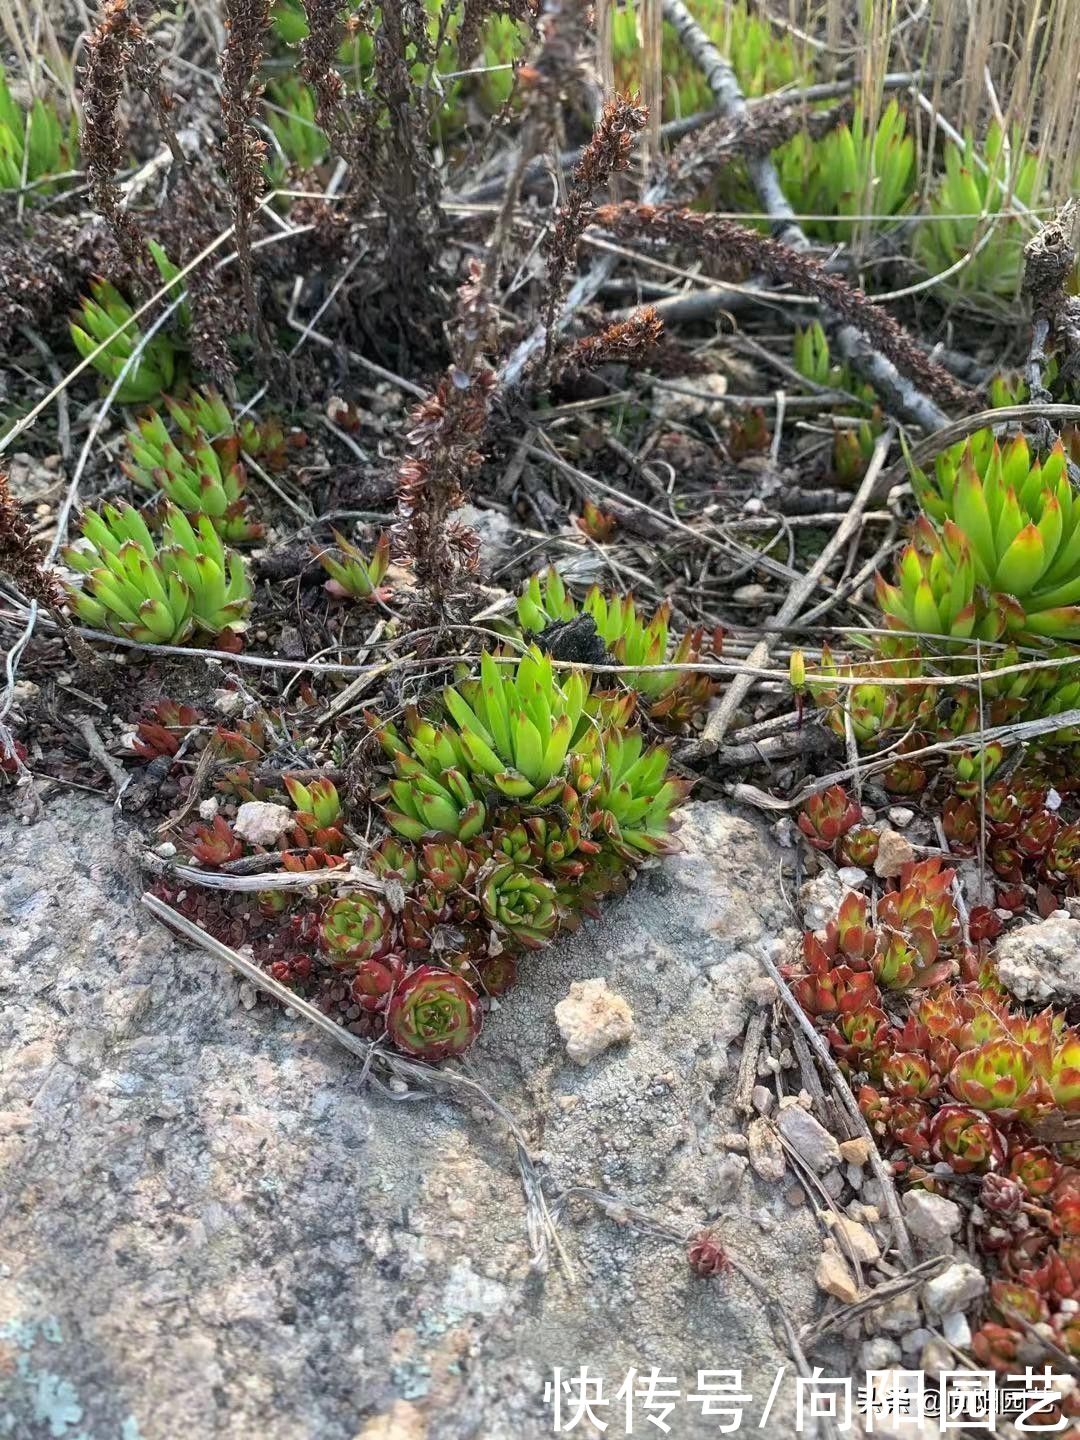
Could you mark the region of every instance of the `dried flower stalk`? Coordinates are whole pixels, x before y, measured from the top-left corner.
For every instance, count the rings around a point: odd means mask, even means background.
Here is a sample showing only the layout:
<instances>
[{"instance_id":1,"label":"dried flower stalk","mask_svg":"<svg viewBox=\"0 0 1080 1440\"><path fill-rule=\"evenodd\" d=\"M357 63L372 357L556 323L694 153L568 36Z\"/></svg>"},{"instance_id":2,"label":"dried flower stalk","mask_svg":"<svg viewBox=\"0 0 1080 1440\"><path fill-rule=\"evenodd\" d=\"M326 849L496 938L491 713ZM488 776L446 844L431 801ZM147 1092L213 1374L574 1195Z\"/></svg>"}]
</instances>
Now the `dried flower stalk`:
<instances>
[{"instance_id":1,"label":"dried flower stalk","mask_svg":"<svg viewBox=\"0 0 1080 1440\"><path fill-rule=\"evenodd\" d=\"M478 539L470 529L448 517L465 502L464 478L484 459L479 448L488 422L495 375L483 358L482 349L491 336L494 314L480 262L472 261L469 280L460 288L457 331L462 339L457 363L451 366L432 395L420 403L411 414L408 442L412 452L400 465L397 472L398 516L392 536L399 554L412 562L417 579L440 606L458 573L474 574L478 560Z\"/></svg>"},{"instance_id":2,"label":"dried flower stalk","mask_svg":"<svg viewBox=\"0 0 1080 1440\"><path fill-rule=\"evenodd\" d=\"M545 363L549 362L554 342L554 326L565 274L575 258L580 239L591 220L594 209L593 197L610 179L613 174L628 169L635 137L648 123L648 110L633 97L617 95L604 106L600 117L575 169L566 203L559 211L551 234L545 246L547 258L547 278Z\"/></svg>"},{"instance_id":3,"label":"dried flower stalk","mask_svg":"<svg viewBox=\"0 0 1080 1440\"><path fill-rule=\"evenodd\" d=\"M57 576L48 568L44 550L33 537L10 487L7 473L0 470L0 569L10 577L27 598L57 611L66 599Z\"/></svg>"},{"instance_id":4,"label":"dried flower stalk","mask_svg":"<svg viewBox=\"0 0 1080 1440\"><path fill-rule=\"evenodd\" d=\"M944 369L928 359L906 330L862 291L828 272L818 259L729 220L670 206L652 206L628 202L598 208L594 219L623 240L645 236L695 248L720 264L764 273L774 283L788 283L816 297L838 317L861 331L879 352L941 403L964 411L972 406L972 394Z\"/></svg>"},{"instance_id":5,"label":"dried flower stalk","mask_svg":"<svg viewBox=\"0 0 1080 1440\"><path fill-rule=\"evenodd\" d=\"M257 319L252 270L250 234L251 221L265 186L264 165L267 145L252 125L263 90L259 75L269 23L269 0L225 0L226 45L221 57L221 107L225 133L222 149L224 168L232 191L238 267L250 323L254 327Z\"/></svg>"},{"instance_id":6,"label":"dried flower stalk","mask_svg":"<svg viewBox=\"0 0 1080 1440\"><path fill-rule=\"evenodd\" d=\"M126 263L137 273L146 259L143 233L122 205L122 192L115 176L125 161L124 129L119 115L125 74L137 47L146 39L143 30L128 8L128 0L104 0L97 25L86 39L86 61L83 73L83 123L81 144L92 203L111 228Z\"/></svg>"},{"instance_id":7,"label":"dried flower stalk","mask_svg":"<svg viewBox=\"0 0 1080 1440\"><path fill-rule=\"evenodd\" d=\"M614 322L596 334L583 337L556 355L556 374L561 377L574 371L593 370L607 363L622 363L633 367L643 364L659 342L663 333L663 322L654 306L645 306L640 308L625 320Z\"/></svg>"},{"instance_id":8,"label":"dried flower stalk","mask_svg":"<svg viewBox=\"0 0 1080 1440\"><path fill-rule=\"evenodd\" d=\"M722 116L681 140L672 152L668 164L670 181L675 192L689 196L697 194L719 173L736 160L765 157L798 133L805 132L813 140L850 121L854 109L849 101L826 112L803 113L802 107L785 103L780 98L763 102L744 112Z\"/></svg>"}]
</instances>

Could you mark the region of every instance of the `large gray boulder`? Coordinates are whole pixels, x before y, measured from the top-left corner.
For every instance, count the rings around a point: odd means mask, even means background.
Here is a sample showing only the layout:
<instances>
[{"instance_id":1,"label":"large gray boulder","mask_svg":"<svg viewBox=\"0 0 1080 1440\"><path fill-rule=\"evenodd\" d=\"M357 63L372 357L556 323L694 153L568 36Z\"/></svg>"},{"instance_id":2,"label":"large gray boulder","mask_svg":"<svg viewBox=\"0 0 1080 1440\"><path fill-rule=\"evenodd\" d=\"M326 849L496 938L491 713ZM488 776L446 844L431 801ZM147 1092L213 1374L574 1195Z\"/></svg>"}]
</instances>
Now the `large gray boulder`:
<instances>
[{"instance_id":1,"label":"large gray boulder","mask_svg":"<svg viewBox=\"0 0 1080 1440\"><path fill-rule=\"evenodd\" d=\"M217 962L166 933L137 903L141 878L113 839L109 809L84 796L60 795L33 826L0 816L0 1072L0 1434L68 1440L355 1440L359 1435L407 1440L532 1440L553 1433L543 1389L553 1367L602 1376L610 1398L632 1367L675 1377L684 1394L696 1388L698 1369L742 1368L747 1428L755 1428L779 1365L789 1368L765 1435L792 1434L792 1367L761 1302L737 1275L705 1281L689 1272L681 1246L610 1217L579 1196L565 1204L560 1235L576 1275L530 1272L521 1188L511 1145L489 1116L440 1099L387 1095L360 1084L360 1062L272 1004L245 1005L238 981ZM727 1248L766 1279L797 1325L811 1315L819 1243L811 1215L729 1159L719 1139L736 1126L729 1048L746 1027L757 944L776 944L787 923L776 852L759 826L714 804L686 807L682 852L641 875L631 892L578 934L525 963L518 986L492 1016L468 1067L526 1128L549 1198L578 1185L616 1194L680 1231L717 1218ZM553 1012L573 982L603 976L633 1009L634 1035L581 1067L568 1058ZM701 1407L680 1399L669 1422L676 1437L715 1434ZM624 1433L618 1405L611 1408L609 1433Z\"/></svg>"}]
</instances>

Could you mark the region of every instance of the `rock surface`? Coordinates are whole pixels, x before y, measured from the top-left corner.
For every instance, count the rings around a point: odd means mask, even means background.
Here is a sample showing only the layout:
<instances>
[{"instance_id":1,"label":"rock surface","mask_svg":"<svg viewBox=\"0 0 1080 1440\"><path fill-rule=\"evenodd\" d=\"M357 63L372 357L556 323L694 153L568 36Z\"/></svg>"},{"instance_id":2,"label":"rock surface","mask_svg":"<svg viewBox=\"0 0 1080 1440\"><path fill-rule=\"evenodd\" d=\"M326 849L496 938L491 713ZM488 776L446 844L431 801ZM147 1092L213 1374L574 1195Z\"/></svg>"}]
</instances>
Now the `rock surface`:
<instances>
[{"instance_id":1,"label":"rock surface","mask_svg":"<svg viewBox=\"0 0 1080 1440\"><path fill-rule=\"evenodd\" d=\"M1009 931L999 941L995 955L999 975L1003 984L1019 999L1041 1004L1051 1000L1070 1000L1080 996L1080 920L1055 914L1047 919Z\"/></svg>"},{"instance_id":2,"label":"rock surface","mask_svg":"<svg viewBox=\"0 0 1080 1440\"><path fill-rule=\"evenodd\" d=\"M601 1376L610 1400L632 1366L676 1376L683 1396L696 1389L698 1368L739 1367L750 1402L742 1426L755 1429L779 1366L788 1366L766 1435L794 1434L792 1364L758 1300L736 1274L705 1281L692 1275L680 1247L573 1198L561 1210L561 1238L577 1278L530 1272L522 1193L511 1146L489 1115L437 1099L398 1100L362 1084L360 1063L270 1003L244 1009L237 980L214 959L175 940L138 907L139 877L112 838L110 808L79 794L50 798L44 819L28 828L0 814L0 1318L0 1432L35 1440L471 1440L539 1440L553 1431L543 1389L554 1365ZM684 1233L715 1222L725 1244L764 1279L798 1328L817 1312L813 1272L822 1248L810 1207L789 1211L779 1190L745 1173L730 1203L708 1198L709 1174L738 1120L732 1103L739 1041L751 1009L756 945L773 942L787 926L777 851L757 824L714 805L689 805L682 830L685 852L650 870L596 922L522 966L520 982L490 1018L469 1068L525 1126L549 1198L577 1185L614 1193ZM581 1069L566 1058L553 1011L572 983L601 973L638 1017L635 1037ZM715 1422L683 1399L672 1418L679 1440L715 1435Z\"/></svg>"}]
</instances>

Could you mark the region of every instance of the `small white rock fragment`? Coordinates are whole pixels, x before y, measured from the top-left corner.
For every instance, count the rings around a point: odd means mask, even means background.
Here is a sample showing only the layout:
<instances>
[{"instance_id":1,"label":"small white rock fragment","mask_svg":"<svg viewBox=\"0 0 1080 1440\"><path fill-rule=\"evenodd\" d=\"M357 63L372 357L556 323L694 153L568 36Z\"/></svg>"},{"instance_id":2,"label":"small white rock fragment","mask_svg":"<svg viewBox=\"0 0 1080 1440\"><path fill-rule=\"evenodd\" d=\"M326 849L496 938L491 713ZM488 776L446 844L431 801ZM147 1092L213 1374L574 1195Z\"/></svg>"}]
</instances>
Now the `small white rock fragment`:
<instances>
[{"instance_id":1,"label":"small white rock fragment","mask_svg":"<svg viewBox=\"0 0 1080 1440\"><path fill-rule=\"evenodd\" d=\"M240 805L233 826L234 832L241 838L254 845L271 846L291 827L295 820L295 812L285 805L270 802L248 801Z\"/></svg>"},{"instance_id":2,"label":"small white rock fragment","mask_svg":"<svg viewBox=\"0 0 1080 1440\"><path fill-rule=\"evenodd\" d=\"M780 997L776 984L770 976L758 976L750 984L750 997L756 1007L763 1008L768 1008Z\"/></svg>"},{"instance_id":3,"label":"small white rock fragment","mask_svg":"<svg viewBox=\"0 0 1080 1440\"><path fill-rule=\"evenodd\" d=\"M198 808L200 819L207 822L212 822L218 812L219 802L217 797L212 797L200 801Z\"/></svg>"},{"instance_id":4,"label":"small white rock fragment","mask_svg":"<svg viewBox=\"0 0 1080 1440\"><path fill-rule=\"evenodd\" d=\"M837 1141L813 1116L796 1104L781 1109L777 1123L782 1134L807 1164L819 1174L823 1174L837 1165L840 1159L840 1149Z\"/></svg>"},{"instance_id":5,"label":"small white rock fragment","mask_svg":"<svg viewBox=\"0 0 1080 1440\"><path fill-rule=\"evenodd\" d=\"M888 809L887 813L890 823L899 829L905 828L913 822L915 812L907 807L895 806Z\"/></svg>"},{"instance_id":6,"label":"small white rock fragment","mask_svg":"<svg viewBox=\"0 0 1080 1440\"><path fill-rule=\"evenodd\" d=\"M765 1181L778 1182L783 1178L786 1170L786 1162L782 1146L772 1124L761 1116L750 1122L747 1132L750 1164L757 1175Z\"/></svg>"},{"instance_id":7,"label":"small white rock fragment","mask_svg":"<svg viewBox=\"0 0 1080 1440\"><path fill-rule=\"evenodd\" d=\"M805 928L814 931L824 929L828 922L834 918L845 893L845 888L836 871L828 867L801 886L799 896Z\"/></svg>"},{"instance_id":8,"label":"small white rock fragment","mask_svg":"<svg viewBox=\"0 0 1080 1440\"><path fill-rule=\"evenodd\" d=\"M911 842L904 836L889 827L880 832L878 842L878 853L874 863L874 873L881 878L891 878L899 876L904 865L915 860L915 852Z\"/></svg>"},{"instance_id":9,"label":"small white rock fragment","mask_svg":"<svg viewBox=\"0 0 1080 1440\"><path fill-rule=\"evenodd\" d=\"M972 1334L970 1325L965 1314L961 1310L943 1316L941 1323L942 1334L949 1343L959 1349L965 1349L971 1344Z\"/></svg>"},{"instance_id":10,"label":"small white rock fragment","mask_svg":"<svg viewBox=\"0 0 1080 1440\"><path fill-rule=\"evenodd\" d=\"M756 582L752 582L735 589L732 593L732 598L736 603L752 605L761 604L766 600L768 593L764 586Z\"/></svg>"},{"instance_id":11,"label":"small white rock fragment","mask_svg":"<svg viewBox=\"0 0 1080 1440\"><path fill-rule=\"evenodd\" d=\"M923 1289L923 1299L927 1309L931 1314L944 1315L956 1311L962 1311L986 1292L986 1279L980 1270L967 1261L958 1261L949 1265L939 1274L927 1282Z\"/></svg>"},{"instance_id":12,"label":"small white rock fragment","mask_svg":"<svg viewBox=\"0 0 1080 1440\"><path fill-rule=\"evenodd\" d=\"M959 1230L962 1220L962 1213L958 1205L943 1197L921 1190L910 1190L902 1196L902 1205L908 1227L912 1234L923 1240L934 1242L945 1240Z\"/></svg>"},{"instance_id":13,"label":"small white rock fragment","mask_svg":"<svg viewBox=\"0 0 1080 1440\"><path fill-rule=\"evenodd\" d=\"M815 1281L819 1289L845 1303L852 1303L859 1298L859 1290L847 1263L831 1241L827 1241L815 1272Z\"/></svg>"},{"instance_id":14,"label":"small white rock fragment","mask_svg":"<svg viewBox=\"0 0 1080 1440\"><path fill-rule=\"evenodd\" d=\"M731 1199L736 1192L748 1167L748 1161L745 1155L734 1153L728 1153L720 1160L712 1165L709 1172L709 1199L712 1209Z\"/></svg>"},{"instance_id":15,"label":"small white rock fragment","mask_svg":"<svg viewBox=\"0 0 1080 1440\"><path fill-rule=\"evenodd\" d=\"M1039 923L1026 925L1008 932L996 946L995 961L1001 981L1017 998L1041 1004L1051 999L1070 999L1080 995L1080 920L1055 914Z\"/></svg>"},{"instance_id":16,"label":"small white rock fragment","mask_svg":"<svg viewBox=\"0 0 1080 1440\"><path fill-rule=\"evenodd\" d=\"M832 1199L839 1200L843 1193L844 1187L844 1175L840 1169L830 1169L820 1177L821 1186Z\"/></svg>"},{"instance_id":17,"label":"small white rock fragment","mask_svg":"<svg viewBox=\"0 0 1080 1440\"><path fill-rule=\"evenodd\" d=\"M244 701L243 696L239 691L226 688L222 688L213 690L213 708L219 714L226 717L233 715L243 707Z\"/></svg>"},{"instance_id":18,"label":"small white rock fragment","mask_svg":"<svg viewBox=\"0 0 1080 1440\"><path fill-rule=\"evenodd\" d=\"M919 1368L929 1378L935 1380L944 1373L955 1371L956 1363L949 1346L942 1340L933 1337L923 1348L920 1357Z\"/></svg>"},{"instance_id":19,"label":"small white rock fragment","mask_svg":"<svg viewBox=\"0 0 1080 1440\"><path fill-rule=\"evenodd\" d=\"M837 872L837 877L843 885L850 889L858 890L867 880L867 872L863 869L854 865L840 867Z\"/></svg>"},{"instance_id":20,"label":"small white rock fragment","mask_svg":"<svg viewBox=\"0 0 1080 1440\"><path fill-rule=\"evenodd\" d=\"M878 1330L891 1334L903 1335L918 1326L921 1318L918 1304L913 1292L906 1292L886 1302L880 1306L871 1321Z\"/></svg>"},{"instance_id":21,"label":"small white rock fragment","mask_svg":"<svg viewBox=\"0 0 1080 1440\"><path fill-rule=\"evenodd\" d=\"M605 977L598 978L573 982L568 996L555 1006L555 1019L566 1046L568 1057L578 1065L584 1065L613 1045L628 1040L635 1030L631 1008L623 997L609 989Z\"/></svg>"},{"instance_id":22,"label":"small white rock fragment","mask_svg":"<svg viewBox=\"0 0 1080 1440\"><path fill-rule=\"evenodd\" d=\"M929 1329L920 1326L902 1335L900 1342L903 1355L915 1355L920 1353L925 1345L933 1338L932 1333Z\"/></svg>"},{"instance_id":23,"label":"small white rock fragment","mask_svg":"<svg viewBox=\"0 0 1080 1440\"><path fill-rule=\"evenodd\" d=\"M883 1336L877 1336L868 1340L862 1345L860 1355L860 1368L865 1371L879 1371L898 1364L901 1359L901 1348L895 1341Z\"/></svg>"}]
</instances>

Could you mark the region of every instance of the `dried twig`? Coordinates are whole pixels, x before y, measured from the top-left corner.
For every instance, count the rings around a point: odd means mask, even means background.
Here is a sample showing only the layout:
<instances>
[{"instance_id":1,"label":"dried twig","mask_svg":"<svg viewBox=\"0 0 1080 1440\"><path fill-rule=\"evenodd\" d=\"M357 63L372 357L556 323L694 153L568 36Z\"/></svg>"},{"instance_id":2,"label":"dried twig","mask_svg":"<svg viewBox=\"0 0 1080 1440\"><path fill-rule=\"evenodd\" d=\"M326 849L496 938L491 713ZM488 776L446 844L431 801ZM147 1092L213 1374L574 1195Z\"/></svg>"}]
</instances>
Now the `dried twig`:
<instances>
[{"instance_id":1,"label":"dried twig","mask_svg":"<svg viewBox=\"0 0 1080 1440\"><path fill-rule=\"evenodd\" d=\"M773 634L764 636L752 651L747 663L749 667L763 666L769 657L777 632L794 621L821 578L861 525L861 517L871 498L895 432L891 427L879 436L862 481L847 513L808 571L793 584L775 617L767 626ZM725 693L719 705L710 713L700 739L685 748L680 757L683 763L713 753L719 746L737 709L753 685L753 676L746 674L735 679Z\"/></svg>"},{"instance_id":2,"label":"dried twig","mask_svg":"<svg viewBox=\"0 0 1080 1440\"><path fill-rule=\"evenodd\" d=\"M783 1002L805 1035L829 1077L856 1128L857 1133L870 1143L870 1165L881 1188L886 1209L898 1251L904 1264L914 1265L914 1253L900 1206L893 1177L882 1159L871 1131L845 1078L829 1052L827 1045L804 1012L774 962L763 950L758 949L759 960L778 988Z\"/></svg>"}]
</instances>

